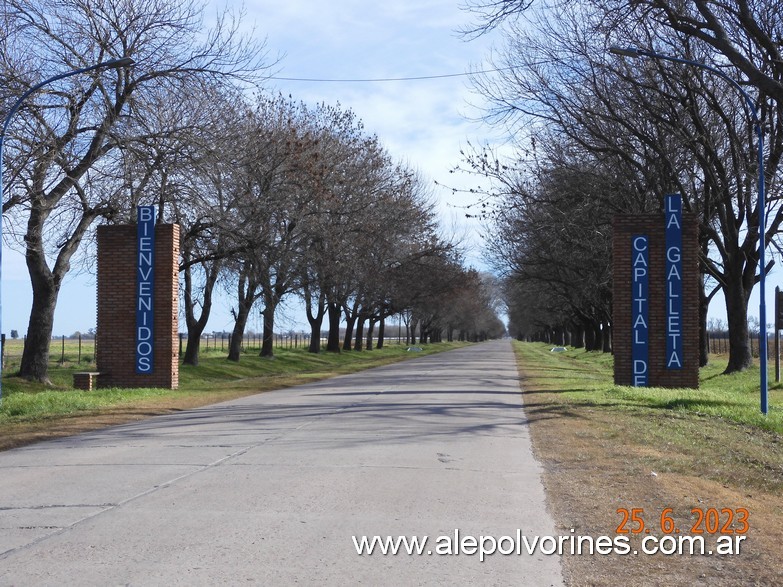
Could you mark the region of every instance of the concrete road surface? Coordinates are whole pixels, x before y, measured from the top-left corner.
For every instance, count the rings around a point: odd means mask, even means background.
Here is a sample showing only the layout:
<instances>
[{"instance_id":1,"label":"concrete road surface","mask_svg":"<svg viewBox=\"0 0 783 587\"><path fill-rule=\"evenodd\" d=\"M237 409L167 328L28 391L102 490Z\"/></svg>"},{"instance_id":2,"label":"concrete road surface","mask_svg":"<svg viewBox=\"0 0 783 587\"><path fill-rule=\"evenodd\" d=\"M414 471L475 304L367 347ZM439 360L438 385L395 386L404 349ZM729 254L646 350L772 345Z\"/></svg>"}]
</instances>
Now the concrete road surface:
<instances>
[{"instance_id":1,"label":"concrete road surface","mask_svg":"<svg viewBox=\"0 0 783 587\"><path fill-rule=\"evenodd\" d=\"M533 458L510 343L497 341L306 385L0 453L0 585L470 585L562 585L559 556L526 552L537 536L555 536L540 480L540 467ZM399 554L383 554L376 542L373 554L356 554L364 536L371 542L376 535L400 544ZM419 540L421 554L406 554L400 537ZM497 552L481 557L479 550L491 551L495 540Z\"/></svg>"}]
</instances>

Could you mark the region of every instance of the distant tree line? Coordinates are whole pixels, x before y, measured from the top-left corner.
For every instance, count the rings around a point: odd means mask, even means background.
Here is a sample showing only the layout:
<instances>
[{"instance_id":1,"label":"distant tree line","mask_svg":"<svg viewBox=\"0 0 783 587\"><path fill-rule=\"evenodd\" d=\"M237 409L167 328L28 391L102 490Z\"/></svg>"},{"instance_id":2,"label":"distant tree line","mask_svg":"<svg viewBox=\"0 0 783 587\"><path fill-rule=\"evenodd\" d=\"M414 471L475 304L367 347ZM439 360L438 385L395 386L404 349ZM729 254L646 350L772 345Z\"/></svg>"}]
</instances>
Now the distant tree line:
<instances>
[{"instance_id":1,"label":"distant tree line","mask_svg":"<svg viewBox=\"0 0 783 587\"><path fill-rule=\"evenodd\" d=\"M281 96L259 96L252 104L231 94L210 126L199 124L198 133L210 133L197 151L198 139L189 140L191 152L180 168L168 165L165 174L147 169L157 192L166 194L160 201L165 217L182 225L182 263L185 315L188 339L184 362L196 364L201 334L208 320L214 288L221 281L235 292L234 323L228 359L239 360L242 337L254 307L260 311L263 321L262 356L272 356L276 310L284 298L297 295L303 302L312 334L310 352L318 352L325 317L329 323L326 351L361 350L377 329L381 347L385 319L402 312L423 331L423 338L439 340L443 331L474 337L501 334L503 330L486 289L491 285L475 271L465 270L455 245L440 236L428 187L416 173L391 159L375 136L368 136L352 112L322 104L311 107ZM340 335L340 323L346 323L345 333ZM475 307L475 300L483 301L484 307ZM138 161L143 168L149 160Z\"/></svg>"},{"instance_id":2,"label":"distant tree line","mask_svg":"<svg viewBox=\"0 0 783 587\"><path fill-rule=\"evenodd\" d=\"M490 59L496 73L475 75L475 86L491 101L486 119L507 125L515 139L515 155L502 157L488 145L466 150L464 168L492 180L484 204L492 231L490 258L506 277L505 297L514 334L525 338L568 332L589 349L611 349L611 220L614 213L661 213L665 193L681 193L685 210L696 215L700 230L702 364L707 363L707 316L710 302L719 290L725 298L729 338L728 372L746 369L752 362L748 323L748 300L759 278L759 244L778 252L782 217L779 171L783 147L783 60L781 53L783 14L777 1L693 2L642 0L631 2L596 0L541 2L533 0L472 1L478 19L470 35L499 27L504 41ZM628 59L609 53L611 46L633 46L707 64L739 82L749 92L758 111L766 145L764 161L767 190L765 233L759 234L758 149L752 119L741 94L721 77L701 68L653 59Z\"/></svg>"},{"instance_id":3,"label":"distant tree line","mask_svg":"<svg viewBox=\"0 0 783 587\"><path fill-rule=\"evenodd\" d=\"M432 341L447 337L477 338L502 335L492 280L464 266L455 242L440 233L427 184L410 167L393 161L377 137L368 135L355 115L337 105L308 105L262 92L264 78L274 64L263 43L238 32L243 13L225 9L207 29L202 4L194 0L7 0L0 9L5 33L0 48L0 103L6 111L19 95L44 79L113 58L132 57L136 65L70 77L30 96L14 120L5 141L6 169L2 206L7 238L23 249L34 295L20 370L23 377L47 382L48 356L59 289L86 242L92 241L96 224L133 222L137 205L158 205L158 221L181 224L182 295L188 340L185 362L198 363L199 342L210 314L216 287L227 287L234 293L234 326L227 358L238 361L241 338L253 310L263 313L262 355L271 356L276 309L285 297L301 297L313 332L319 334L325 317L329 322L328 351L363 348L362 340L377 328L382 334L385 318L400 312ZM348 332L340 341L339 322L348 324ZM317 335L310 350L320 352Z\"/></svg>"}]
</instances>

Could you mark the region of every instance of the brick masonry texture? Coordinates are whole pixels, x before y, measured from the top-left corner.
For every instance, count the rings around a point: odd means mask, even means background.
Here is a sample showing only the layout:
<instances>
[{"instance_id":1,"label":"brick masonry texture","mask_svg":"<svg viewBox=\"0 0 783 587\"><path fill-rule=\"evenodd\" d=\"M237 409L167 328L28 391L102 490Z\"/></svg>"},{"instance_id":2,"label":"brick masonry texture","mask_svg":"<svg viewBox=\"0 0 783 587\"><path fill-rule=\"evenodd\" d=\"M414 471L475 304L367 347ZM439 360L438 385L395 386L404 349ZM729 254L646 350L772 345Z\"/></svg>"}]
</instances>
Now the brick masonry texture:
<instances>
[{"instance_id":1,"label":"brick masonry texture","mask_svg":"<svg viewBox=\"0 0 783 587\"><path fill-rule=\"evenodd\" d=\"M136 257L136 225L98 226L97 298L97 368L100 373L98 380L98 387L158 387L172 389L178 388L178 286L179 226L170 224L156 224L153 310L154 314L154 339L153 372L149 374L136 374L135 369L136 288L137 284Z\"/></svg>"},{"instance_id":2,"label":"brick masonry texture","mask_svg":"<svg viewBox=\"0 0 783 587\"><path fill-rule=\"evenodd\" d=\"M614 380L617 385L632 385L632 293L631 289L632 247L631 240L633 235L646 234L649 239L649 387L670 387L699 388L699 339L698 320L699 296L698 224L693 214L683 213L682 251L683 287L682 292L683 369L665 369L666 339L666 269L664 215L616 215L613 220L613 324Z\"/></svg>"}]
</instances>

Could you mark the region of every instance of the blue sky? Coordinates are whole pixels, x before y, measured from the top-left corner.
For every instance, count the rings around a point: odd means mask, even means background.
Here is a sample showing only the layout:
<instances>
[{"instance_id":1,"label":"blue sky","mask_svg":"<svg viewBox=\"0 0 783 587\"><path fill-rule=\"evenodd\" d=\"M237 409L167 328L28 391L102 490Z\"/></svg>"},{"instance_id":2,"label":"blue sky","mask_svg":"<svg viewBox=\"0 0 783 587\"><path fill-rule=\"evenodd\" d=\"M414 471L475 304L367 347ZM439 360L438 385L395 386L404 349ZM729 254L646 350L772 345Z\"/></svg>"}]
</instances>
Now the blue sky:
<instances>
[{"instance_id":1,"label":"blue sky","mask_svg":"<svg viewBox=\"0 0 783 587\"><path fill-rule=\"evenodd\" d=\"M400 0L372 5L360 0L288 0L284 2L265 0L247 0L243 25L260 38L266 37L270 56L282 56L276 72L279 77L342 79L394 78L462 74L479 67L493 40L488 37L469 42L461 40L456 30L470 22L472 15L461 10L459 0ZM480 103L480 98L471 92L468 77L452 77L430 80L353 83L298 82L269 79L265 87L270 91L279 91L309 103L324 102L350 108L364 121L367 132L377 134L392 155L420 171L432 184L444 225L449 232L452 227L472 245L467 252L469 264L481 265L477 222L464 219L464 212L451 206L467 204L463 197L454 197L450 190L434 186L435 179L459 187L467 187L471 181L448 173L460 161L460 147L490 138L495 131L473 121L481 112L470 104ZM69 334L95 326L95 276L73 272L63 284L55 316L54 335ZM2 283L3 309L2 330L8 334L13 329L25 334L32 297L23 257L4 247ZM231 329L230 300L226 295L217 305L206 331ZM281 328L302 328L306 323L295 303L283 309L277 324Z\"/></svg>"}]
</instances>

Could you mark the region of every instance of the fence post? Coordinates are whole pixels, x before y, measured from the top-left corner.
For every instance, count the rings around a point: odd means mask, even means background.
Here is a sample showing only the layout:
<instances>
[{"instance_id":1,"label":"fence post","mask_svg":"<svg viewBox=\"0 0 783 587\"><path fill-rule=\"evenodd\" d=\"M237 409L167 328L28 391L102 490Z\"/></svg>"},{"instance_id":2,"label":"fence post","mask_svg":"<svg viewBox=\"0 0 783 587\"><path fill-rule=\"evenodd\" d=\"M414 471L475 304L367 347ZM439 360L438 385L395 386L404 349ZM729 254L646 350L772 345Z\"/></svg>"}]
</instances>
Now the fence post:
<instances>
[{"instance_id":1,"label":"fence post","mask_svg":"<svg viewBox=\"0 0 783 587\"><path fill-rule=\"evenodd\" d=\"M61 360L60 362L62 366L64 364L65 346L65 335L62 335L61 340Z\"/></svg>"},{"instance_id":2,"label":"fence post","mask_svg":"<svg viewBox=\"0 0 783 587\"><path fill-rule=\"evenodd\" d=\"M0 365L2 365L3 371L5 368L5 341L6 339L5 334L0 334Z\"/></svg>"},{"instance_id":3,"label":"fence post","mask_svg":"<svg viewBox=\"0 0 783 587\"><path fill-rule=\"evenodd\" d=\"M79 333L78 338L78 363L81 364L82 346L82 338L81 333Z\"/></svg>"}]
</instances>

